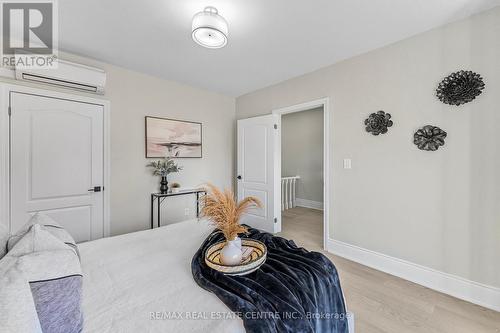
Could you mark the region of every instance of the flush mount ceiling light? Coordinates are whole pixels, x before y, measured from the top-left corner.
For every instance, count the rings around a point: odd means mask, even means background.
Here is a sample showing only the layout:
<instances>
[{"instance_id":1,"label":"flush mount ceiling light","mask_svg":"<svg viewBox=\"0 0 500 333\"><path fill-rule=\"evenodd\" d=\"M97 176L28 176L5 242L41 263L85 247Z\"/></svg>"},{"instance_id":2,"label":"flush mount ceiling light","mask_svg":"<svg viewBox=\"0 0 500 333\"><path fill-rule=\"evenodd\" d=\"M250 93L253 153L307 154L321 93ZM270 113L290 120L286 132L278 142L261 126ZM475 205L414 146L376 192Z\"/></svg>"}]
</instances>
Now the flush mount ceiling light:
<instances>
[{"instance_id":1,"label":"flush mount ceiling light","mask_svg":"<svg viewBox=\"0 0 500 333\"><path fill-rule=\"evenodd\" d=\"M193 17L192 26L192 39L198 44L207 48L222 48L227 44L228 38L227 39L228 31L228 25L225 19L218 14L218 10L214 7L208 5L203 11L198 13Z\"/></svg>"}]
</instances>

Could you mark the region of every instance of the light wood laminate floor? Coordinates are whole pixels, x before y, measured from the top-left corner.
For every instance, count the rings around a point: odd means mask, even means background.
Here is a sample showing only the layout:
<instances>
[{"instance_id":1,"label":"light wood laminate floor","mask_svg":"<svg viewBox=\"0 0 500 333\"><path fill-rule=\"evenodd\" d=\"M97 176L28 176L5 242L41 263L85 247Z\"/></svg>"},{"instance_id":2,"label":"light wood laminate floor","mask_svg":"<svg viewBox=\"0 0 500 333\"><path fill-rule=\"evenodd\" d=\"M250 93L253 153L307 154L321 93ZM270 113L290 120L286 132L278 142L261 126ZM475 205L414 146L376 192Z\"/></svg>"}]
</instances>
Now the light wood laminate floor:
<instances>
[{"instance_id":1,"label":"light wood laminate floor","mask_svg":"<svg viewBox=\"0 0 500 333\"><path fill-rule=\"evenodd\" d=\"M323 230L322 211L299 207L284 211L283 216L282 231L280 235L286 238L294 240L298 246L302 246L310 250L319 251L328 256L335 264L339 273L348 308L354 315L356 333L377 333L381 332L400 333L410 332L429 333L441 332L464 333L500 332L500 313L449 296L432 290L402 279L339 257L322 250L322 240Z\"/></svg>"}]
</instances>

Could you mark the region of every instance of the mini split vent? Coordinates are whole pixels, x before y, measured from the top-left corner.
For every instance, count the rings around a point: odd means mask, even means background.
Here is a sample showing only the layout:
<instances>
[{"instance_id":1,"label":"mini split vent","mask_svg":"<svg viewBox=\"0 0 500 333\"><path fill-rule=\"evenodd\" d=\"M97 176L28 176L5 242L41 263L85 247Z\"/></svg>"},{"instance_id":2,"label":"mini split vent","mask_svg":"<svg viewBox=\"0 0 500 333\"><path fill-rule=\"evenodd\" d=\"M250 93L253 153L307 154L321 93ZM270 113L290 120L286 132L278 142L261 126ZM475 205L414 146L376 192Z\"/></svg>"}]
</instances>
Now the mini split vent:
<instances>
[{"instance_id":1,"label":"mini split vent","mask_svg":"<svg viewBox=\"0 0 500 333\"><path fill-rule=\"evenodd\" d=\"M15 75L17 80L28 81L71 89L81 91L99 94L104 94L104 91L106 79L106 73L101 69L60 60L59 59L57 68L52 69L18 68L15 69Z\"/></svg>"}]
</instances>

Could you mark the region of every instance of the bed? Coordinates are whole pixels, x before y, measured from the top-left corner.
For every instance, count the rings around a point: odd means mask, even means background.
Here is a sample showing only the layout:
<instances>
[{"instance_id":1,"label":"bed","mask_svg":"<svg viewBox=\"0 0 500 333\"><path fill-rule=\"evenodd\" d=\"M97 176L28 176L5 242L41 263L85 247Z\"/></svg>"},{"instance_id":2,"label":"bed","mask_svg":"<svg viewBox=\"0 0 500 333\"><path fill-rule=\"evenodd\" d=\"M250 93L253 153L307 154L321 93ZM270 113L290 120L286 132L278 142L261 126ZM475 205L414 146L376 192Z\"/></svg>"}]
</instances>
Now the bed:
<instances>
[{"instance_id":1,"label":"bed","mask_svg":"<svg viewBox=\"0 0 500 333\"><path fill-rule=\"evenodd\" d=\"M250 276L229 284L235 288L225 289L224 280L230 278L209 270L204 278L215 277L211 282L220 286L211 292L207 291L207 279L202 284L198 262L206 242L215 241L218 233L211 234L213 229L206 221L190 220L159 228L76 244L67 231L50 218L42 214L37 214L17 233L9 237L6 254L0 261L0 321L8 324L6 331L19 332L175 332L211 332L234 333L245 332L243 321L225 305L234 306L226 296L234 296L244 304L243 298L258 302L253 304L268 304L277 311L282 304L293 304L293 311L303 304L305 309L313 309L317 305L346 303L339 285L325 284L338 277L336 273L329 273L319 284L318 275L313 275L314 288L298 286L297 290L289 287L302 283L296 272L324 271L315 259L298 259L296 252L317 256L322 255L292 247L295 254L285 257L277 257L278 250L269 251L268 261L276 264L265 264L253 278L264 278L258 286L273 286L271 290L259 292L249 289L239 294L231 294L237 286L248 288L252 285ZM275 327L286 325L285 321L277 323L256 321L251 324L245 317L245 327L253 332L261 332L260 325ZM335 302L311 303L314 299L323 300L323 296L316 295L321 285L331 291L320 295L333 295ZM273 269L287 267L286 284L277 284L279 277ZM280 243L289 241L249 228L249 233L259 233ZM289 272L284 259L301 265ZM296 298L305 299L305 303L294 303ZM298 325L304 322L303 318L291 324ZM235 311L245 311L244 307L237 306ZM286 292L279 293L276 288L284 288ZM343 323L342 333L348 327ZM256 306L254 311L264 309Z\"/></svg>"},{"instance_id":2,"label":"bed","mask_svg":"<svg viewBox=\"0 0 500 333\"><path fill-rule=\"evenodd\" d=\"M193 255L212 230L205 221L190 220L163 227L79 244L83 276L83 295L82 302L84 317L84 332L220 332L234 333L245 332L242 320L238 318L213 294L199 287L193 279L190 266Z\"/></svg>"}]
</instances>

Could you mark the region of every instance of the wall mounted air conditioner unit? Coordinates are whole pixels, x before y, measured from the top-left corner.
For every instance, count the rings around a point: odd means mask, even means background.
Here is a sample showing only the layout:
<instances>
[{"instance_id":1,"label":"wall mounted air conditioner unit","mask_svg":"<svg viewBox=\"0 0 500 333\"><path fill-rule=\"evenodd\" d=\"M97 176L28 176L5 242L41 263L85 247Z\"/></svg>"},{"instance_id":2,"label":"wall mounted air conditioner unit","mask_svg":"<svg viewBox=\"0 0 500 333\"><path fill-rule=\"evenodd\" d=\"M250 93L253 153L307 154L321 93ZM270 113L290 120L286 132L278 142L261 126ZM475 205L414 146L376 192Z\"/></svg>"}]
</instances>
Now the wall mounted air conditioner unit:
<instances>
[{"instance_id":1,"label":"wall mounted air conditioner unit","mask_svg":"<svg viewBox=\"0 0 500 333\"><path fill-rule=\"evenodd\" d=\"M84 65L61 60L58 60L58 67L54 69L20 68L16 67L15 72L16 79L19 80L51 85L81 91L100 94L104 94L104 91L106 79L106 72L100 69Z\"/></svg>"}]
</instances>

